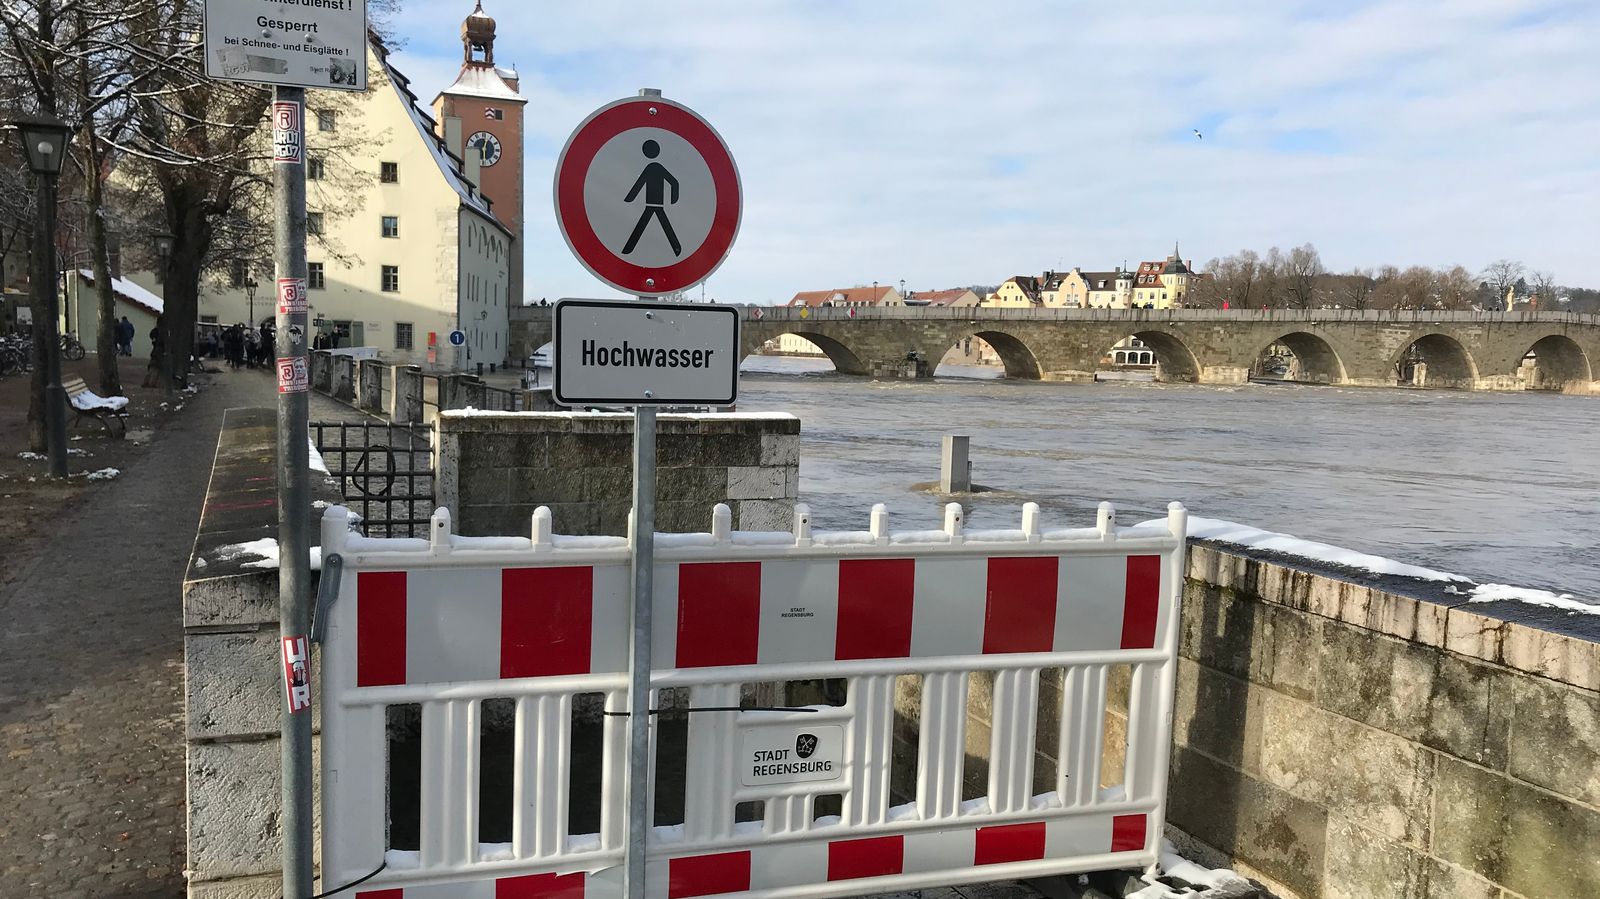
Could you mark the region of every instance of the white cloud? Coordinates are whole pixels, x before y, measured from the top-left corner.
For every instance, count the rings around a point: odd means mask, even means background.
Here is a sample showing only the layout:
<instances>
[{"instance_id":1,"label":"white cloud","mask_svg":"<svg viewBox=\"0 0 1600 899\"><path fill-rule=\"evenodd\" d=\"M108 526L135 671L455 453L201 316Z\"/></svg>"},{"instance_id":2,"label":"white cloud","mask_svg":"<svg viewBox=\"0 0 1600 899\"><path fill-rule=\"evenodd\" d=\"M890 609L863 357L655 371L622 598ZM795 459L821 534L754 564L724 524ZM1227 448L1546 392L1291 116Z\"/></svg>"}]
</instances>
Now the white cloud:
<instances>
[{"instance_id":1,"label":"white cloud","mask_svg":"<svg viewBox=\"0 0 1600 899\"><path fill-rule=\"evenodd\" d=\"M1341 5L1245 0L1201 6L1162 1L1113 6L1080 2L790 2L786 0L656 3L604 0L557 6L489 0L500 27L496 61L519 65L528 106L527 272L532 297L606 293L578 266L555 230L548 191L556 153L573 127L599 104L651 85L698 110L718 127L739 160L747 203L740 239L709 287L711 296L736 301L781 301L800 289L906 279L912 289L981 283L1060 264L1098 268L1164 254L1175 238L1198 260L1240 249L1315 242L1331 265L1483 263L1505 255L1587 284L1600 202L1600 80L1595 79L1592 47L1600 38L1600 8L1584 0L1417 0ZM459 61L457 34L464 4L432 2L407 6L395 26L410 42L398 60L426 95L446 83ZM1275 149L1296 134L1302 151ZM1188 133L1205 122L1204 141Z\"/></svg>"}]
</instances>

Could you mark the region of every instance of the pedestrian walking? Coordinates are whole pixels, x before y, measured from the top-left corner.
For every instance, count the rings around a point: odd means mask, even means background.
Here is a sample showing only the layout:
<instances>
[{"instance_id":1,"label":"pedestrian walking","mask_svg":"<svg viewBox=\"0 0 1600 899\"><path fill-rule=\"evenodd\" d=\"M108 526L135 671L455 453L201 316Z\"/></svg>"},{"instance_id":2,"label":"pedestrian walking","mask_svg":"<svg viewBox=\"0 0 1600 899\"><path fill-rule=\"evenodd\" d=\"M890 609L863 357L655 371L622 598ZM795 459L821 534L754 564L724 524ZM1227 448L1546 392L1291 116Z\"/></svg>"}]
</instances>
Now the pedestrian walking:
<instances>
[{"instance_id":1,"label":"pedestrian walking","mask_svg":"<svg viewBox=\"0 0 1600 899\"><path fill-rule=\"evenodd\" d=\"M125 314L115 326L115 337L119 355L132 356L132 346L136 331L135 327Z\"/></svg>"}]
</instances>

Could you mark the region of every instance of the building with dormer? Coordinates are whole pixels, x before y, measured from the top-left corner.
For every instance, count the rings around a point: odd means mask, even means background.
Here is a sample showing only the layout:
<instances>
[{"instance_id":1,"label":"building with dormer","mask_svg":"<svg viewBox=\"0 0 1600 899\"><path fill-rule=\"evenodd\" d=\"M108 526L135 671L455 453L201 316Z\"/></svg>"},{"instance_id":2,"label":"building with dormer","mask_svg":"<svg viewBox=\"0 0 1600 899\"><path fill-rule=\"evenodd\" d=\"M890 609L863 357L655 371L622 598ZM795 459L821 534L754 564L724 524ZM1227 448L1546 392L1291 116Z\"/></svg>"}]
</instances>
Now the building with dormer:
<instances>
[{"instance_id":1,"label":"building with dormer","mask_svg":"<svg viewBox=\"0 0 1600 899\"><path fill-rule=\"evenodd\" d=\"M313 328L345 347L358 348L385 361L449 370L508 361L510 305L521 303L522 121L524 100L515 94L516 75L492 66L493 23L478 6L463 25L464 62L455 84L438 95L432 108L420 102L409 78L396 68L387 46L374 35L368 39L368 88L364 93L310 92L307 104L307 289ZM274 314L271 262L251 266L241 262L208 274L200 289L199 321L223 324L270 321ZM133 272L127 279L159 296L163 289L153 272ZM467 338L459 349L448 341L457 329Z\"/></svg>"}]
</instances>

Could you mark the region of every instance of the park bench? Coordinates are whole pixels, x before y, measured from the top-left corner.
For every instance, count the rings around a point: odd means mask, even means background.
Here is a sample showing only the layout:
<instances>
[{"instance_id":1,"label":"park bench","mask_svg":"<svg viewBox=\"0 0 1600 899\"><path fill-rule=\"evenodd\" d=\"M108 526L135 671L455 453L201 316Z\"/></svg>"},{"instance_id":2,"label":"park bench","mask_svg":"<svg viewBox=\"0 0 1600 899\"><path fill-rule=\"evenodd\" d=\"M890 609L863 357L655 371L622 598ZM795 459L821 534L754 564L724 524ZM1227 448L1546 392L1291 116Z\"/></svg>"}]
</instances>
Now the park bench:
<instances>
[{"instance_id":1,"label":"park bench","mask_svg":"<svg viewBox=\"0 0 1600 899\"><path fill-rule=\"evenodd\" d=\"M126 435L126 423L128 398L123 396L111 397L102 397L91 391L81 377L74 377L63 381L63 388L67 391L69 402L76 415L74 429L86 418L96 419L105 427L109 436L121 438ZM121 425L121 435L113 428L113 423Z\"/></svg>"}]
</instances>

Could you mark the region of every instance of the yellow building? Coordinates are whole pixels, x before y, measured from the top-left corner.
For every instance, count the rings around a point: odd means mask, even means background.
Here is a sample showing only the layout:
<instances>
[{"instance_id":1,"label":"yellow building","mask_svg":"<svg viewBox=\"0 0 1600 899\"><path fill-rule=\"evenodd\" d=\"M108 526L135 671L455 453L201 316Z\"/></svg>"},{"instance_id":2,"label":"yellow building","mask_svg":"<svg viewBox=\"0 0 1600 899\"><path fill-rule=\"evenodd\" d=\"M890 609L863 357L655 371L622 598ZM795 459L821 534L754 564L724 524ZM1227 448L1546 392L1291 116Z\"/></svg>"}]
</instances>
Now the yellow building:
<instances>
[{"instance_id":1,"label":"yellow building","mask_svg":"<svg viewBox=\"0 0 1600 899\"><path fill-rule=\"evenodd\" d=\"M341 345L373 347L383 361L459 369L506 361L509 348L509 305L520 300L511 291L512 257L522 249L495 209L504 209L507 221L521 221L517 197L498 205L479 188L482 154L457 155L448 148L443 128L419 101L407 77L392 65L387 48L375 36L369 43L369 87L363 94L310 93L307 108L308 279L309 312L318 331L342 335ZM275 312L270 259L254 267L239 263L202 283L198 320L224 324L271 319ZM162 290L153 272L137 272L127 277L158 295ZM451 347L447 337L457 328L466 334L465 347ZM506 101L504 115L521 117L521 105ZM355 145L360 151L335 153L327 148ZM315 237L318 231L327 232L326 244Z\"/></svg>"},{"instance_id":2,"label":"yellow building","mask_svg":"<svg viewBox=\"0 0 1600 899\"><path fill-rule=\"evenodd\" d=\"M1061 291L1064 306L1071 308L1127 308L1132 293L1133 273L1122 270L1095 272L1086 272L1075 267L1065 279Z\"/></svg>"},{"instance_id":3,"label":"yellow building","mask_svg":"<svg viewBox=\"0 0 1600 899\"><path fill-rule=\"evenodd\" d=\"M1018 275L1007 279L980 304L987 307L1010 308L1040 308L1042 304L1039 279L1031 276Z\"/></svg>"},{"instance_id":4,"label":"yellow building","mask_svg":"<svg viewBox=\"0 0 1600 899\"><path fill-rule=\"evenodd\" d=\"M1192 265L1183 261L1175 244L1174 252L1164 260L1142 262L1137 270L1133 287L1133 305L1140 308L1147 307L1161 309L1183 304L1191 288L1191 283L1196 276L1192 269Z\"/></svg>"}]
</instances>

